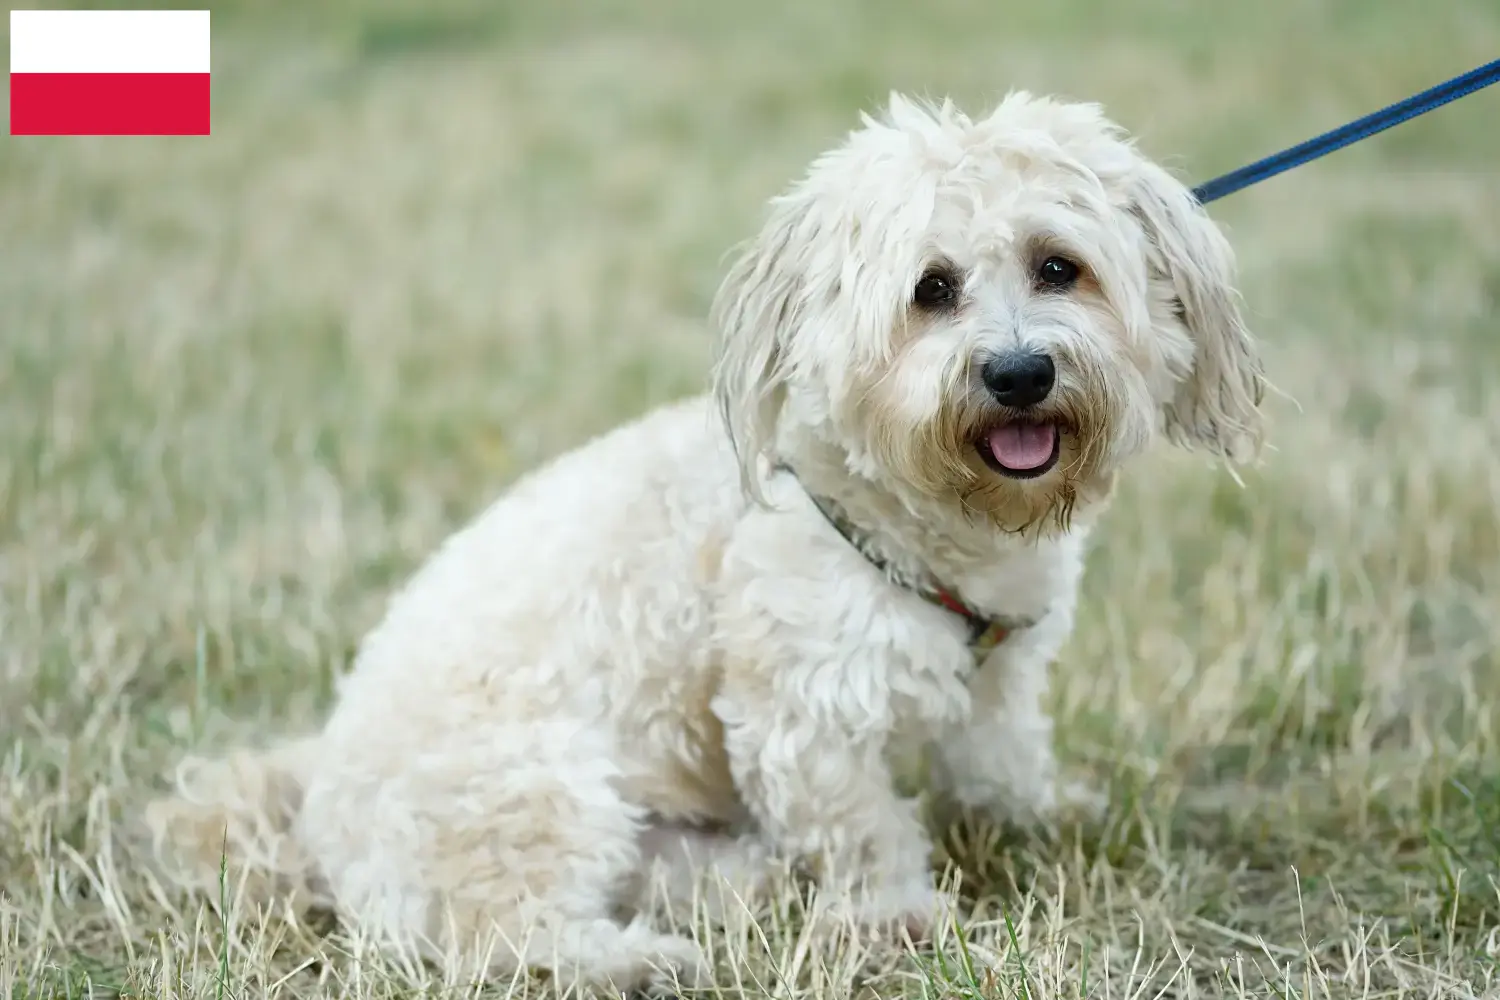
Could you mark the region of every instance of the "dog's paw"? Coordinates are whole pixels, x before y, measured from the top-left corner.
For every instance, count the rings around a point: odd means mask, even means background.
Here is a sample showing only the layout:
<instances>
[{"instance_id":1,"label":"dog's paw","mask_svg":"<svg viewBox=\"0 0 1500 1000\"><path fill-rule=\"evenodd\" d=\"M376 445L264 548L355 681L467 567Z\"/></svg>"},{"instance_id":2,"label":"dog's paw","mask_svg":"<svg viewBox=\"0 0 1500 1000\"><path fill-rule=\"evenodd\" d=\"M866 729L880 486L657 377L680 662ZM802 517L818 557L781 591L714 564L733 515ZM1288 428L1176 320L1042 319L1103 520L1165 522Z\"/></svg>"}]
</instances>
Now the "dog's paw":
<instances>
[{"instance_id":1,"label":"dog's paw","mask_svg":"<svg viewBox=\"0 0 1500 1000\"><path fill-rule=\"evenodd\" d=\"M653 997L674 997L684 991L704 988L712 982L713 971L703 952L694 941L684 937L665 935L656 939L651 970L644 992Z\"/></svg>"},{"instance_id":2,"label":"dog's paw","mask_svg":"<svg viewBox=\"0 0 1500 1000\"><path fill-rule=\"evenodd\" d=\"M1062 784L1057 791L1055 809L1055 814L1086 822L1097 822L1103 819L1107 809L1109 800L1105 792L1083 781L1075 781Z\"/></svg>"},{"instance_id":3,"label":"dog's paw","mask_svg":"<svg viewBox=\"0 0 1500 1000\"><path fill-rule=\"evenodd\" d=\"M934 893L924 908L907 910L896 930L904 942L918 948L925 947L942 938L954 924L957 918L955 902L948 896Z\"/></svg>"},{"instance_id":4,"label":"dog's paw","mask_svg":"<svg viewBox=\"0 0 1500 1000\"><path fill-rule=\"evenodd\" d=\"M921 946L931 942L938 929L950 924L954 920L953 901L928 886L914 887L880 887L847 894L827 906L822 915L829 927L842 929L864 940Z\"/></svg>"},{"instance_id":5,"label":"dog's paw","mask_svg":"<svg viewBox=\"0 0 1500 1000\"><path fill-rule=\"evenodd\" d=\"M1108 796L1088 783L1081 781L1064 782L1048 781L1028 790L1024 796L1011 789L1005 794L951 806L939 818L950 823L982 821L1000 828L1020 832L1040 830L1066 824L1096 822L1102 819L1108 804Z\"/></svg>"}]
</instances>

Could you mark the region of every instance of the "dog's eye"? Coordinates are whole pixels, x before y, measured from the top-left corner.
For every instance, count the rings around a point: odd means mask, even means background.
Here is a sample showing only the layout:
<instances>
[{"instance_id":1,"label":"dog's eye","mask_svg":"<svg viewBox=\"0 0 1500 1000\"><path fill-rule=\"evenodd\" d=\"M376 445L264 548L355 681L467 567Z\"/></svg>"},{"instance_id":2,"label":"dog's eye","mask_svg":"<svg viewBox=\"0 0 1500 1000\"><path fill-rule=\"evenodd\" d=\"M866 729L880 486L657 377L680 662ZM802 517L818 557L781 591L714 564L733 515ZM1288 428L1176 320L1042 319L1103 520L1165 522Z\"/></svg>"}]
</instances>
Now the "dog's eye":
<instances>
[{"instance_id":1,"label":"dog's eye","mask_svg":"<svg viewBox=\"0 0 1500 1000\"><path fill-rule=\"evenodd\" d=\"M950 305L956 300L958 293L955 280L949 273L938 271L929 271L919 280L914 290L914 300L916 304L929 308L942 308Z\"/></svg>"},{"instance_id":2,"label":"dog's eye","mask_svg":"<svg viewBox=\"0 0 1500 1000\"><path fill-rule=\"evenodd\" d=\"M1054 256L1046 259L1037 270L1037 279L1040 284L1054 288L1066 288L1070 286L1077 280L1079 273L1079 268L1077 264L1063 257Z\"/></svg>"}]
</instances>

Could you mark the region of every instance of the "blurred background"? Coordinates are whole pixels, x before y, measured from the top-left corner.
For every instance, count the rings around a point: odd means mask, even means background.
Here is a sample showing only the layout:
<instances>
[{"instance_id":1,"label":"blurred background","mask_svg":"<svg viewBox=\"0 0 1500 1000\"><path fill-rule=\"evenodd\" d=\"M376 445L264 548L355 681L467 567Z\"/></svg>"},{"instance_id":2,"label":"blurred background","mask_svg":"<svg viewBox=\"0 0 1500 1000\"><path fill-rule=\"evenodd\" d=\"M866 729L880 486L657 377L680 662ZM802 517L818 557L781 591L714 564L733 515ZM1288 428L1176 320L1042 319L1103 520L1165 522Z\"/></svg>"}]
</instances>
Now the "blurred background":
<instances>
[{"instance_id":1,"label":"blurred background","mask_svg":"<svg viewBox=\"0 0 1500 1000\"><path fill-rule=\"evenodd\" d=\"M765 202L894 90L955 100L976 115L1013 87L1096 101L1189 184L1222 173L1500 55L1500 7L1491 0L1259 0L1255 3L963 0L640 1L252 0L213 6L213 135L205 138L0 138L0 988L64 972L138 985L211 946L210 935L114 858L121 822L174 756L314 724L358 639L418 560L522 471L649 407L703 388L711 340L705 314L730 248L757 228ZM1500 89L1492 89L1211 206L1240 253L1244 293L1274 381L1272 453L1242 484L1195 458L1163 453L1132 470L1095 548L1079 630L1059 663L1054 698L1065 761L1113 797L1108 817L1049 842L957 844L984 895L1026 903L1023 932L1077 996L1079 955L1128 969L1131 948L1207 990L1237 953L1275 969L1367 979L1425 995L1483 982L1500 917L1500 396ZM297 963L245 945L234 967L250 980ZM1059 945L1042 914L1067 914Z\"/></svg>"}]
</instances>

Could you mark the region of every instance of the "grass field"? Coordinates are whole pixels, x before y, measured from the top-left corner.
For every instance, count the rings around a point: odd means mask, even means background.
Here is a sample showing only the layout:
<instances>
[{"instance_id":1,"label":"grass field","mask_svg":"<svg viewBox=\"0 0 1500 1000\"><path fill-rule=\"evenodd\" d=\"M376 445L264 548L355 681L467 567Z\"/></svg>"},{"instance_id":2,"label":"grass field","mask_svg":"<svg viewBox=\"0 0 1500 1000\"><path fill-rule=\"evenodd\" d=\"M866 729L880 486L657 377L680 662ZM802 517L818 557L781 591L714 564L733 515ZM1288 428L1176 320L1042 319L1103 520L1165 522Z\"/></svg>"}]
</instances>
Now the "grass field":
<instances>
[{"instance_id":1,"label":"grass field","mask_svg":"<svg viewBox=\"0 0 1500 1000\"><path fill-rule=\"evenodd\" d=\"M1347 0L990 2L617 0L490 4L247 0L214 12L214 136L205 139L0 139L0 996L390 996L468 986L386 964L327 921L162 891L130 860L129 822L175 756L316 723L337 673L393 588L437 542L525 469L632 414L703 386L710 338L703 321L728 248L757 225L763 202L893 87L981 106L1014 85L1098 100L1187 178L1204 179L1500 54L1500 7L1491 0ZM1162 453L1133 470L1093 555L1080 627L1057 667L1054 698L1065 765L1110 791L1104 821L1020 837L973 830L950 845L976 903L973 918L927 953L861 953L799 938L789 923L718 946L725 994L834 997L1496 996L1500 980L1500 395L1500 93L1496 89L1214 206L1240 251L1245 291L1275 384L1273 453L1239 485L1200 461Z\"/></svg>"}]
</instances>

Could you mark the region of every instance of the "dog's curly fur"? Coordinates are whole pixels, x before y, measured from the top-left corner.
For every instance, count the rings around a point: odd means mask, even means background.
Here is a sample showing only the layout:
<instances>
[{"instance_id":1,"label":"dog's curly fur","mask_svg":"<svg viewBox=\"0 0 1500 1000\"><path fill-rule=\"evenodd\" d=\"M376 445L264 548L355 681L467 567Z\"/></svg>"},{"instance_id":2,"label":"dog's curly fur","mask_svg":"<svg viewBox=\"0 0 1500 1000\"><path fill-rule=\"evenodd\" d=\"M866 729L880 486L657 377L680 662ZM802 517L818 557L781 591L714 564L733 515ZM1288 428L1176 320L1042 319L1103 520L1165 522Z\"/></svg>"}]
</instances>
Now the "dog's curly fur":
<instances>
[{"instance_id":1,"label":"dog's curly fur","mask_svg":"<svg viewBox=\"0 0 1500 1000\"><path fill-rule=\"evenodd\" d=\"M1096 107L1014 94L981 119L893 96L885 116L863 124L772 206L767 224L734 264L714 305L721 341L711 395L660 409L534 471L443 547L397 597L363 646L322 732L268 750L193 762L146 816L162 861L181 880L213 881L223 846L270 891L310 890L391 945L415 944L432 958L469 962L491 934L491 971L543 966L566 980L635 986L663 973L701 971L696 945L630 913L650 858L685 876L716 863L751 884L778 859L808 860L845 917L869 925L920 925L937 911L927 835L912 803L893 788L892 759L906 747L933 745L933 786L958 804L1022 822L1045 815L1059 801L1044 694L1049 663L1070 632L1086 537L1122 464L1160 436L1241 462L1259 445L1261 370L1237 305L1229 245L1183 185L1137 152ZM1023 419L1055 436L1057 465L1029 479L1007 473L988 435L1021 417L985 386L984 360L1016 349L1049 355L1056 385ZM900 583L937 578L983 613L1028 621L976 666L962 621ZM914 301L913 287L935 267L948 276L954 298L936 308ZM813 496L840 510L887 573L841 537L813 505ZM1061 256L1078 267L1066 288L1037 283L1038 262Z\"/></svg>"}]
</instances>

